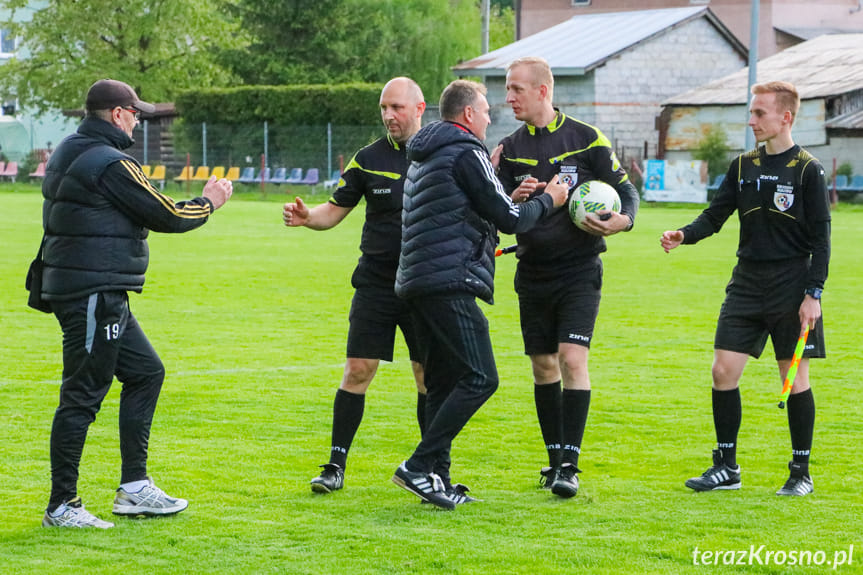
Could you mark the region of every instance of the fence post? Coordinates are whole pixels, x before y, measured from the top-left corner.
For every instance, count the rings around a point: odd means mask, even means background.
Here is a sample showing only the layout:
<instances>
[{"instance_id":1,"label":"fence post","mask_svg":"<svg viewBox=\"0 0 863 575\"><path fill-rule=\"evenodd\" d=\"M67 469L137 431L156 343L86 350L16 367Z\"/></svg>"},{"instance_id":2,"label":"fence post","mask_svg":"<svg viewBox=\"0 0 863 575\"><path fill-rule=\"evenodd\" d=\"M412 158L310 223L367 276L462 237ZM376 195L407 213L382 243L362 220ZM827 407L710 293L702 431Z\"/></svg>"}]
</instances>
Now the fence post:
<instances>
[{"instance_id":1,"label":"fence post","mask_svg":"<svg viewBox=\"0 0 863 575\"><path fill-rule=\"evenodd\" d=\"M208 166L207 157L207 127L206 122L202 122L202 166Z\"/></svg>"},{"instance_id":2,"label":"fence post","mask_svg":"<svg viewBox=\"0 0 863 575\"><path fill-rule=\"evenodd\" d=\"M191 178L191 174L190 154L191 153L187 152L186 157L186 176L187 174L186 183L186 191L187 195L190 194Z\"/></svg>"},{"instance_id":3,"label":"fence post","mask_svg":"<svg viewBox=\"0 0 863 575\"><path fill-rule=\"evenodd\" d=\"M264 121L263 126L264 152L262 158L263 163L262 168L269 165L268 158L268 121Z\"/></svg>"},{"instance_id":4,"label":"fence post","mask_svg":"<svg viewBox=\"0 0 863 575\"><path fill-rule=\"evenodd\" d=\"M261 155L261 170L260 168L261 191L262 195L266 196L265 185L265 177L266 157L266 153ZM266 127L266 121L265 124ZM265 132L266 135L266 129Z\"/></svg>"},{"instance_id":5,"label":"fence post","mask_svg":"<svg viewBox=\"0 0 863 575\"><path fill-rule=\"evenodd\" d=\"M327 169L326 173L328 179L332 172L332 135L331 122L327 122Z\"/></svg>"},{"instance_id":6,"label":"fence post","mask_svg":"<svg viewBox=\"0 0 863 575\"><path fill-rule=\"evenodd\" d=\"M144 119L143 124L143 164L146 165L148 164L148 127L149 121L146 119Z\"/></svg>"}]
</instances>

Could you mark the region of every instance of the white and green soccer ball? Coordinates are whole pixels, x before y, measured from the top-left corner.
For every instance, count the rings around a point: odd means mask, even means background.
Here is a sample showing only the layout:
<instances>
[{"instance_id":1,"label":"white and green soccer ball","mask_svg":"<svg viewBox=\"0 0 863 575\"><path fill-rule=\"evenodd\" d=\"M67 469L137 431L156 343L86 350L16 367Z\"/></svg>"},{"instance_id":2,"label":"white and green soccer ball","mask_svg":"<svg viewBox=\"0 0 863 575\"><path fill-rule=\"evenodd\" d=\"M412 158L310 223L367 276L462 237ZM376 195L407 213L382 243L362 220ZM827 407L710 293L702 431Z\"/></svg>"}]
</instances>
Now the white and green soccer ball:
<instances>
[{"instance_id":1,"label":"white and green soccer ball","mask_svg":"<svg viewBox=\"0 0 863 575\"><path fill-rule=\"evenodd\" d=\"M621 208L621 204L619 196L615 189L610 185L598 180L589 180L578 186L571 196L568 204L569 214L574 224L581 229L585 229L584 222L587 214L593 213L603 210L608 210L619 212Z\"/></svg>"}]
</instances>

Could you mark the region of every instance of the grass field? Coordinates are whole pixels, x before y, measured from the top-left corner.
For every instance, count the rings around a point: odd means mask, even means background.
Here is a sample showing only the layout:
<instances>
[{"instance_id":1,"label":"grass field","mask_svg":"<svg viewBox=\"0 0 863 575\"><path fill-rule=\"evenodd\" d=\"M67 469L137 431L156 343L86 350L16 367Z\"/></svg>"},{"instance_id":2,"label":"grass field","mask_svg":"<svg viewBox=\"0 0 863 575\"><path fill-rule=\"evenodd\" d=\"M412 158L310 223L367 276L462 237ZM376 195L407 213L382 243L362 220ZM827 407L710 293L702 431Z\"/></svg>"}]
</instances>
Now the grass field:
<instances>
[{"instance_id":1,"label":"grass field","mask_svg":"<svg viewBox=\"0 0 863 575\"><path fill-rule=\"evenodd\" d=\"M332 400L342 371L350 292L349 277L357 258L362 213L352 214L340 227L325 233L283 227L279 202L233 200L202 229L181 236L151 234L151 263L144 295L132 295L132 308L169 371L152 431L149 472L167 492L190 499L190 509L175 517L140 521L118 518L110 531L44 529L39 526L50 488L48 441L61 370L61 340L56 320L25 307L24 274L41 238L39 194L0 188L0 313L0 570L4 573L289 573L294 574L729 573L728 552L758 550L740 570L757 573L811 573L832 571L834 560L853 548L852 563L834 569L843 573L863 573L863 520L861 516L863 464L857 450L863 430L860 351L863 209L843 205L833 213L833 259L824 299L829 359L812 363L812 378L818 412L812 462L815 494L798 500L773 495L786 478L790 449L785 412L776 408L781 385L770 348L747 367L742 384L744 411L738 459L743 469L743 490L695 495L682 482L707 468L714 440L710 407L710 368L714 322L735 257L736 218L720 235L666 255L658 245L661 232L690 222L698 208L643 206L634 231L609 239L601 313L591 354L593 400L581 458L582 486L577 498L562 501L537 487L545 456L534 410L529 363L522 353L516 301L512 289L513 257L498 260L496 305L487 308L501 381L500 389L455 440L453 476L485 501L449 512L433 509L391 483L392 472L416 445L415 392L403 343L399 340L395 363L382 365L368 395L365 418L350 454L345 490L328 496L312 495L308 483L328 454ZM114 386L90 432L81 467L79 493L91 511L108 520L119 475L117 424L119 385ZM723 552L718 565L702 565L704 550ZM792 557L811 560L811 567L791 567Z\"/></svg>"}]
</instances>

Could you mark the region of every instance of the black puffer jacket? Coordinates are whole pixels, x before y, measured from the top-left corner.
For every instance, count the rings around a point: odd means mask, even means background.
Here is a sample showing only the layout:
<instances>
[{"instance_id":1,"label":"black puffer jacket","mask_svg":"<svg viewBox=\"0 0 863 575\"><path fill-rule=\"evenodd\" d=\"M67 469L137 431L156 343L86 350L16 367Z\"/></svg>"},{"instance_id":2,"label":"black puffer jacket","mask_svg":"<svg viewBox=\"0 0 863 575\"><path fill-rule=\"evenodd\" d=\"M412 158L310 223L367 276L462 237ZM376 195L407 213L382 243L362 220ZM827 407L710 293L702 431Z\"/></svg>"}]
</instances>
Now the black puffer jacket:
<instances>
[{"instance_id":1,"label":"black puffer jacket","mask_svg":"<svg viewBox=\"0 0 863 575\"><path fill-rule=\"evenodd\" d=\"M503 191L489 160L488 153L482 142L466 129L458 124L443 121L430 124L420 130L408 143L408 156L411 162L407 172L403 203L402 228L402 246L395 287L399 297L410 298L432 295L470 294L492 303L494 288L494 250L497 240L496 227L507 233L526 231L551 209L552 199L544 194L524 204L515 205Z\"/></svg>"},{"instance_id":2,"label":"black puffer jacket","mask_svg":"<svg viewBox=\"0 0 863 575\"><path fill-rule=\"evenodd\" d=\"M180 232L195 228L205 223L212 210L212 202L203 198L177 203L154 188L143 175L137 162L122 151L134 142L127 134L110 123L97 118L85 118L75 134L68 137L56 148L47 165L43 189L43 222L45 237L42 293L45 300L69 300L106 290L142 291L149 259L147 240L148 229Z\"/></svg>"}]
</instances>

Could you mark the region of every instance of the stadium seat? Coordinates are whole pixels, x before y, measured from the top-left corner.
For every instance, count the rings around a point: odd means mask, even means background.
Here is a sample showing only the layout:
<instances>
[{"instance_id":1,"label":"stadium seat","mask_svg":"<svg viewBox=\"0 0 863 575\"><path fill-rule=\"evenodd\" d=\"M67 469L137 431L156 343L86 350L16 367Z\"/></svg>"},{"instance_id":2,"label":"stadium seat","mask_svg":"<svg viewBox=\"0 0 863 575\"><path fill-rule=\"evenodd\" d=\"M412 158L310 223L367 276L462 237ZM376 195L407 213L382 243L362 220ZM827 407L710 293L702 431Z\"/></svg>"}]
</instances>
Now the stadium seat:
<instances>
[{"instance_id":1,"label":"stadium seat","mask_svg":"<svg viewBox=\"0 0 863 575\"><path fill-rule=\"evenodd\" d=\"M835 180L835 186L837 190L842 190L848 188L848 177L843 174L841 175L836 175Z\"/></svg>"},{"instance_id":2,"label":"stadium seat","mask_svg":"<svg viewBox=\"0 0 863 575\"><path fill-rule=\"evenodd\" d=\"M305 177L301 182L302 184L307 185L314 185L318 184L319 180L319 172L317 168L310 168L307 172Z\"/></svg>"},{"instance_id":3,"label":"stadium seat","mask_svg":"<svg viewBox=\"0 0 863 575\"><path fill-rule=\"evenodd\" d=\"M251 184L257 181L256 175L254 167L244 167L241 174L236 180L237 182L245 184Z\"/></svg>"},{"instance_id":4,"label":"stadium seat","mask_svg":"<svg viewBox=\"0 0 863 575\"><path fill-rule=\"evenodd\" d=\"M190 180L192 175L192 168L189 166L184 166L179 176L175 177L174 180L178 182L182 182Z\"/></svg>"},{"instance_id":5,"label":"stadium seat","mask_svg":"<svg viewBox=\"0 0 863 575\"><path fill-rule=\"evenodd\" d=\"M863 175L854 175L851 180L847 188L847 190L860 193L863 192Z\"/></svg>"},{"instance_id":6,"label":"stadium seat","mask_svg":"<svg viewBox=\"0 0 863 575\"><path fill-rule=\"evenodd\" d=\"M225 177L225 166L214 166L210 174L211 177L216 177L217 179L221 179Z\"/></svg>"},{"instance_id":7,"label":"stadium seat","mask_svg":"<svg viewBox=\"0 0 863 575\"><path fill-rule=\"evenodd\" d=\"M190 179L193 181L201 181L205 182L209 179L210 171L208 166L200 166L195 170L194 175Z\"/></svg>"},{"instance_id":8,"label":"stadium seat","mask_svg":"<svg viewBox=\"0 0 863 575\"><path fill-rule=\"evenodd\" d=\"M240 177L240 168L235 166L229 167L227 172L225 178L231 181L237 181Z\"/></svg>"},{"instance_id":9,"label":"stadium seat","mask_svg":"<svg viewBox=\"0 0 863 575\"><path fill-rule=\"evenodd\" d=\"M145 177L149 179L150 178L151 170L151 166L146 164L141 166L141 169Z\"/></svg>"},{"instance_id":10,"label":"stadium seat","mask_svg":"<svg viewBox=\"0 0 863 575\"><path fill-rule=\"evenodd\" d=\"M323 184L324 188L326 189L337 186L340 180L341 174L339 170L333 170L330 179L324 181Z\"/></svg>"},{"instance_id":11,"label":"stadium seat","mask_svg":"<svg viewBox=\"0 0 863 575\"><path fill-rule=\"evenodd\" d=\"M281 167L276 169L271 178L267 179L267 183L278 185L286 183L287 179L287 168Z\"/></svg>"},{"instance_id":12,"label":"stadium seat","mask_svg":"<svg viewBox=\"0 0 863 575\"><path fill-rule=\"evenodd\" d=\"M290 177L286 181L286 183L293 184L298 184L302 183L303 177L303 172L301 168L295 168L291 170Z\"/></svg>"},{"instance_id":13,"label":"stadium seat","mask_svg":"<svg viewBox=\"0 0 863 575\"><path fill-rule=\"evenodd\" d=\"M18 173L18 167L17 162L12 161L7 163L2 172L0 172L0 178L8 178L13 183L17 177Z\"/></svg>"},{"instance_id":14,"label":"stadium seat","mask_svg":"<svg viewBox=\"0 0 863 575\"><path fill-rule=\"evenodd\" d=\"M160 189L164 189L164 187L166 176L166 168L164 164L160 164L152 167L151 172L148 177L151 182L158 183Z\"/></svg>"},{"instance_id":15,"label":"stadium seat","mask_svg":"<svg viewBox=\"0 0 863 575\"><path fill-rule=\"evenodd\" d=\"M45 174L46 162L39 162L34 172L30 173L28 176L31 178L44 178Z\"/></svg>"}]
</instances>

